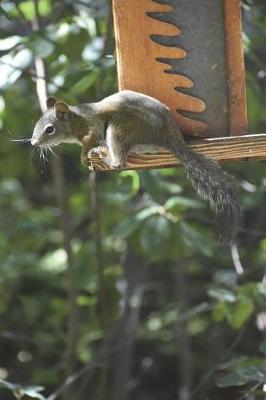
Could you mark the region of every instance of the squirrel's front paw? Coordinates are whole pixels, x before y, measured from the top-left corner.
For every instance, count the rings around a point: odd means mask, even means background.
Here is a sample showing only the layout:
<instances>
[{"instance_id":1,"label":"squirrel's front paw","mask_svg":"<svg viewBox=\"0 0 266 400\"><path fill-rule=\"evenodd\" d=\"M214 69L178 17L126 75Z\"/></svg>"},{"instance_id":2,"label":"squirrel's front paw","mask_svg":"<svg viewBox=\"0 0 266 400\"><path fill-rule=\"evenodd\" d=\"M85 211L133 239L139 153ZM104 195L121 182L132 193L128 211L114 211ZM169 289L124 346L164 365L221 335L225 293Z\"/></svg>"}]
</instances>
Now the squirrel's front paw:
<instances>
[{"instance_id":1,"label":"squirrel's front paw","mask_svg":"<svg viewBox=\"0 0 266 400\"><path fill-rule=\"evenodd\" d=\"M93 154L97 155L103 162L109 166L111 166L112 162L111 158L110 157L109 153L106 147L102 146L100 146L91 150L91 154L93 157Z\"/></svg>"},{"instance_id":2,"label":"squirrel's front paw","mask_svg":"<svg viewBox=\"0 0 266 400\"><path fill-rule=\"evenodd\" d=\"M102 159L108 156L108 151L106 147L102 146L97 146L99 147L96 147L90 150L88 154L90 158L94 154L98 156Z\"/></svg>"}]
</instances>

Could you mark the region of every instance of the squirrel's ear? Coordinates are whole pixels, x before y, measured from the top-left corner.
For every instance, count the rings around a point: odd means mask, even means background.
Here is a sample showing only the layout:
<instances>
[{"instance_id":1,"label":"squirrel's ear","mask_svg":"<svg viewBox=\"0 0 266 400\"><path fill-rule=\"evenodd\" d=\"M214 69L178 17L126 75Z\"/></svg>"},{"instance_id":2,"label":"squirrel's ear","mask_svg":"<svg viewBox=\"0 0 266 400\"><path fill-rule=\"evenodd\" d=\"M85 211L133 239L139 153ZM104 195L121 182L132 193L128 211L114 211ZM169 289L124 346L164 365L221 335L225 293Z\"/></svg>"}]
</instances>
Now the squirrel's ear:
<instances>
[{"instance_id":1,"label":"squirrel's ear","mask_svg":"<svg viewBox=\"0 0 266 400\"><path fill-rule=\"evenodd\" d=\"M66 119L68 118L69 106L65 103L61 101L57 101L54 105L54 106L56 113L57 117L60 118Z\"/></svg>"},{"instance_id":2,"label":"squirrel's ear","mask_svg":"<svg viewBox=\"0 0 266 400\"><path fill-rule=\"evenodd\" d=\"M54 107L54 106L57 101L57 99L53 96L49 97L48 97L46 101L46 105L48 109Z\"/></svg>"}]
</instances>

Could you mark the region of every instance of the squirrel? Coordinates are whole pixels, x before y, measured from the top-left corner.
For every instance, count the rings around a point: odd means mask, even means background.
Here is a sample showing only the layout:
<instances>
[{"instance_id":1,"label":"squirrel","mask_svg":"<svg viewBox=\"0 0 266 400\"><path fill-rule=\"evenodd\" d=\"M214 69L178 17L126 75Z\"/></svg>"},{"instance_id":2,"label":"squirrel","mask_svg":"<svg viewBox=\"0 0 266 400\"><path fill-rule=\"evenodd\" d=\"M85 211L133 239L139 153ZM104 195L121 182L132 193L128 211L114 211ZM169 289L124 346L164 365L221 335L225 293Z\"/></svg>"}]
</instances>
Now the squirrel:
<instances>
[{"instance_id":1,"label":"squirrel","mask_svg":"<svg viewBox=\"0 0 266 400\"><path fill-rule=\"evenodd\" d=\"M121 169L125 166L128 152L136 145L153 145L162 147L168 150L176 156L184 166L188 179L200 197L207 201L219 220L222 232L222 237L232 243L235 238L239 228L241 214L238 199L232 177L223 171L221 167L214 161L194 151L186 144L181 131L168 107L156 99L146 95L132 91L124 90L109 96L98 102L82 104L75 106L71 106L53 97L47 99L47 110L36 123L31 140L31 144L43 147L51 147L64 142L74 142L82 145L81 156L81 163L87 166L90 152L102 145L106 145L110 159L104 159L112 168Z\"/></svg>"}]
</instances>

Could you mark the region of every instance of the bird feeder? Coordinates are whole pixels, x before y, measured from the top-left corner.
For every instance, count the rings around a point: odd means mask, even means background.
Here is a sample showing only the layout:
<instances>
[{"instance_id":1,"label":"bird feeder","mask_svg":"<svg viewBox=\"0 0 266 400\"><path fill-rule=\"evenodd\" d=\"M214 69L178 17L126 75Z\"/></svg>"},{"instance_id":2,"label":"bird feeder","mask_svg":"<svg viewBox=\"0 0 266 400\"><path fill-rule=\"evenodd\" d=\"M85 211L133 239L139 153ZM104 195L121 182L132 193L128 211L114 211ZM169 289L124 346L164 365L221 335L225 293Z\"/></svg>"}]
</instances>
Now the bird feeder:
<instances>
[{"instance_id":1,"label":"bird feeder","mask_svg":"<svg viewBox=\"0 0 266 400\"><path fill-rule=\"evenodd\" d=\"M117 61L118 82L120 90L128 89L143 93L158 99L169 107L184 135L196 139L189 143L195 150L219 161L234 161L266 158L266 135L247 135L247 123L244 58L243 54L240 0L113 0L113 11ZM168 152L163 150L156 153L143 155L129 154L126 168L157 168L176 165L178 161ZM96 170L110 169L94 154L90 163Z\"/></svg>"}]
</instances>

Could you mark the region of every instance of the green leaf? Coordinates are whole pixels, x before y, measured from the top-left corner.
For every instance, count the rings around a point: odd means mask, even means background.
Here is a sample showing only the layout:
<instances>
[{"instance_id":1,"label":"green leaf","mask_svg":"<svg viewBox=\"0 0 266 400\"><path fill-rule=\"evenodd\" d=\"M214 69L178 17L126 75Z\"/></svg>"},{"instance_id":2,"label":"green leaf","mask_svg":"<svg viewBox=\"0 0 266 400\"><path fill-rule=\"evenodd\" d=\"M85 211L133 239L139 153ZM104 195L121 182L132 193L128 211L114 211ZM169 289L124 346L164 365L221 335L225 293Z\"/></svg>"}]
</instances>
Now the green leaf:
<instances>
[{"instance_id":1,"label":"green leaf","mask_svg":"<svg viewBox=\"0 0 266 400\"><path fill-rule=\"evenodd\" d=\"M153 205L153 206L148 207L140 211L136 214L136 219L141 222L150 217L157 214L160 214L162 207L157 205Z\"/></svg>"},{"instance_id":2,"label":"green leaf","mask_svg":"<svg viewBox=\"0 0 266 400\"><path fill-rule=\"evenodd\" d=\"M203 229L201 227L193 226L193 225L183 221L180 224L180 225L182 232L182 238L185 244L194 250L203 254L208 257L212 256L213 252L213 247L210 245L212 244L208 235L204 234L201 229Z\"/></svg>"},{"instance_id":3,"label":"green leaf","mask_svg":"<svg viewBox=\"0 0 266 400\"><path fill-rule=\"evenodd\" d=\"M23 69L27 67L30 63L32 58L31 52L27 49L23 49L14 55L8 54L2 57L3 64L0 63L0 88L6 88L15 83L20 76L22 75Z\"/></svg>"},{"instance_id":4,"label":"green leaf","mask_svg":"<svg viewBox=\"0 0 266 400\"><path fill-rule=\"evenodd\" d=\"M132 180L132 194L136 194L139 191L140 187L140 177L138 172L136 171L122 171L120 174L120 176L125 177L130 177Z\"/></svg>"},{"instance_id":5,"label":"green leaf","mask_svg":"<svg viewBox=\"0 0 266 400\"><path fill-rule=\"evenodd\" d=\"M249 379L243 377L234 372L233 372L231 373L230 373L218 378L216 378L216 382L219 387L225 387L240 386L244 385L249 382Z\"/></svg>"},{"instance_id":6,"label":"green leaf","mask_svg":"<svg viewBox=\"0 0 266 400\"><path fill-rule=\"evenodd\" d=\"M172 228L173 224L163 216L154 215L145 222L140 231L140 243L145 253L149 254L152 259L160 259L165 257L171 253L171 246L174 241L174 237Z\"/></svg>"},{"instance_id":7,"label":"green leaf","mask_svg":"<svg viewBox=\"0 0 266 400\"><path fill-rule=\"evenodd\" d=\"M161 181L160 184L160 188L161 188L165 191L171 194L178 194L182 192L182 188L179 184L171 182L165 181Z\"/></svg>"},{"instance_id":8,"label":"green leaf","mask_svg":"<svg viewBox=\"0 0 266 400\"><path fill-rule=\"evenodd\" d=\"M115 230L115 235L121 236L122 238L126 238L128 237L133 233L140 227L142 222L152 216L160 213L162 207L157 205L156 205L146 208L145 208L137 213L132 217L124 219L118 226Z\"/></svg>"},{"instance_id":9,"label":"green leaf","mask_svg":"<svg viewBox=\"0 0 266 400\"><path fill-rule=\"evenodd\" d=\"M263 110L262 107L263 107L257 93L251 85L247 85L247 98L249 106L248 115L251 126L255 127L263 114Z\"/></svg>"},{"instance_id":10,"label":"green leaf","mask_svg":"<svg viewBox=\"0 0 266 400\"><path fill-rule=\"evenodd\" d=\"M172 196L174 197L170 197L166 202L164 206L166 209L170 209L171 211L175 210L173 211L179 212L189 208L199 209L203 207L203 205L201 202L184 197L180 196Z\"/></svg>"},{"instance_id":11,"label":"green leaf","mask_svg":"<svg viewBox=\"0 0 266 400\"><path fill-rule=\"evenodd\" d=\"M133 217L126 218L120 223L119 223L114 232L115 235L121 237L119 238L125 239L129 237L131 235L137 230L141 223L140 219L139 221L135 216Z\"/></svg>"},{"instance_id":12,"label":"green leaf","mask_svg":"<svg viewBox=\"0 0 266 400\"><path fill-rule=\"evenodd\" d=\"M23 386L19 384L14 384L9 382L5 380L0 379L0 386L4 387L12 391L16 397L21 398L26 395L27 396L31 398L33 398L41 400L45 400L45 397L38 392L44 391L44 387L40 386L31 386L33 385L27 386Z\"/></svg>"},{"instance_id":13,"label":"green leaf","mask_svg":"<svg viewBox=\"0 0 266 400\"><path fill-rule=\"evenodd\" d=\"M31 20L35 19L36 15L35 11L34 2L31 0L27 1L20 2L20 8L22 12L23 12L27 19ZM50 2L46 0L38 0L38 6L40 15L44 16L49 14L51 11L51 9Z\"/></svg>"},{"instance_id":14,"label":"green leaf","mask_svg":"<svg viewBox=\"0 0 266 400\"><path fill-rule=\"evenodd\" d=\"M43 270L49 271L55 273L59 273L65 270L66 268L67 256L65 250L63 249L58 248L57 250L53 251L51 251L44 256L41 260L40 265Z\"/></svg>"},{"instance_id":15,"label":"green leaf","mask_svg":"<svg viewBox=\"0 0 266 400\"><path fill-rule=\"evenodd\" d=\"M230 370L232 371L236 369L239 365L244 365L242 364L248 360L249 360L246 356L242 356L240 357L234 358L230 360L225 362L219 366L219 369L224 370Z\"/></svg>"},{"instance_id":16,"label":"green leaf","mask_svg":"<svg viewBox=\"0 0 266 400\"><path fill-rule=\"evenodd\" d=\"M252 381L259 382L263 384L266 382L266 362L265 365L257 366L241 366L238 368L237 369L237 373L244 379L248 381Z\"/></svg>"},{"instance_id":17,"label":"green leaf","mask_svg":"<svg viewBox=\"0 0 266 400\"><path fill-rule=\"evenodd\" d=\"M91 71L87 72L85 76L84 76L73 85L71 89L72 94L79 94L84 91L90 89L94 84L100 73L100 69L95 67L93 71Z\"/></svg>"},{"instance_id":18,"label":"green leaf","mask_svg":"<svg viewBox=\"0 0 266 400\"><path fill-rule=\"evenodd\" d=\"M157 170L154 170L150 171L141 171L141 173L140 173L142 185L146 192L150 195L152 199L159 203L165 200L165 196L164 191L160 190L160 186L163 181Z\"/></svg>"},{"instance_id":19,"label":"green leaf","mask_svg":"<svg viewBox=\"0 0 266 400\"><path fill-rule=\"evenodd\" d=\"M32 51L34 55L38 56L41 58L45 58L53 54L54 50L54 44L51 42L42 37L36 36L32 36L34 37L29 38L28 44L28 48Z\"/></svg>"},{"instance_id":20,"label":"green leaf","mask_svg":"<svg viewBox=\"0 0 266 400\"><path fill-rule=\"evenodd\" d=\"M213 308L212 312L212 316L214 320L215 321L219 322L223 320L227 317L228 311L227 306L225 302L218 302Z\"/></svg>"},{"instance_id":21,"label":"green leaf","mask_svg":"<svg viewBox=\"0 0 266 400\"><path fill-rule=\"evenodd\" d=\"M239 295L249 297L254 297L256 294L258 290L257 285L258 284L253 282L249 282L245 284L240 286L238 289L238 291Z\"/></svg>"},{"instance_id":22,"label":"green leaf","mask_svg":"<svg viewBox=\"0 0 266 400\"><path fill-rule=\"evenodd\" d=\"M260 344L259 349L262 354L266 355L266 340L265 340Z\"/></svg>"},{"instance_id":23,"label":"green leaf","mask_svg":"<svg viewBox=\"0 0 266 400\"><path fill-rule=\"evenodd\" d=\"M238 329L242 327L252 314L254 310L254 304L247 298L241 298L240 300L230 307L231 311L228 320L232 327Z\"/></svg>"},{"instance_id":24,"label":"green leaf","mask_svg":"<svg viewBox=\"0 0 266 400\"><path fill-rule=\"evenodd\" d=\"M11 49L20 43L22 39L20 36L17 36L13 35L15 36L10 36L4 39L1 38L0 43L0 51L5 51Z\"/></svg>"},{"instance_id":25,"label":"green leaf","mask_svg":"<svg viewBox=\"0 0 266 400\"><path fill-rule=\"evenodd\" d=\"M222 288L217 288L213 289L209 289L207 292L209 296L219 301L224 302L234 303L236 301L236 297L233 292L230 291Z\"/></svg>"},{"instance_id":26,"label":"green leaf","mask_svg":"<svg viewBox=\"0 0 266 400\"><path fill-rule=\"evenodd\" d=\"M262 296L265 300L266 298L266 284L264 283L259 283L255 286L257 286L257 291L258 295Z\"/></svg>"},{"instance_id":27,"label":"green leaf","mask_svg":"<svg viewBox=\"0 0 266 400\"><path fill-rule=\"evenodd\" d=\"M7 388L8 389L13 391L17 389L18 387L18 385L2 379L0 379L0 386L3 387Z\"/></svg>"}]
</instances>

